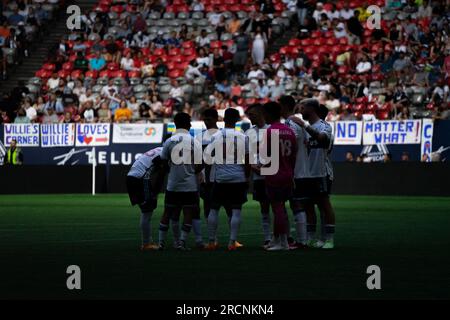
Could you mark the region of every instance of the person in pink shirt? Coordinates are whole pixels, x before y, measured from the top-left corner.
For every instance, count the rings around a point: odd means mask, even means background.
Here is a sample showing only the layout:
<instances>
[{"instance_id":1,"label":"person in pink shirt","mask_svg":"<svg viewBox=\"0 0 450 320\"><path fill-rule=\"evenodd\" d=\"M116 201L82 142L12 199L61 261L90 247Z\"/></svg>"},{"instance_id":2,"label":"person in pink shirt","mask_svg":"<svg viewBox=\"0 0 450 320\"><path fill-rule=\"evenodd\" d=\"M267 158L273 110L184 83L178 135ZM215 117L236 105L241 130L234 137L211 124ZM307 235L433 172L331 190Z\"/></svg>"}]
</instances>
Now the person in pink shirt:
<instances>
[{"instance_id":1,"label":"person in pink shirt","mask_svg":"<svg viewBox=\"0 0 450 320\"><path fill-rule=\"evenodd\" d=\"M281 108L278 102L270 102L264 105L264 114L266 121L270 126L267 130L267 133L265 141L271 161L278 161L278 171L274 174L265 176L267 194L274 214L274 237L266 249L270 251L289 250L287 238L287 214L285 202L289 200L292 195L294 184L294 170L297 151L297 145L295 133L291 128L280 122L281 114ZM275 150L270 150L271 138L275 133L277 136L279 145L278 154L274 154Z\"/></svg>"}]
</instances>

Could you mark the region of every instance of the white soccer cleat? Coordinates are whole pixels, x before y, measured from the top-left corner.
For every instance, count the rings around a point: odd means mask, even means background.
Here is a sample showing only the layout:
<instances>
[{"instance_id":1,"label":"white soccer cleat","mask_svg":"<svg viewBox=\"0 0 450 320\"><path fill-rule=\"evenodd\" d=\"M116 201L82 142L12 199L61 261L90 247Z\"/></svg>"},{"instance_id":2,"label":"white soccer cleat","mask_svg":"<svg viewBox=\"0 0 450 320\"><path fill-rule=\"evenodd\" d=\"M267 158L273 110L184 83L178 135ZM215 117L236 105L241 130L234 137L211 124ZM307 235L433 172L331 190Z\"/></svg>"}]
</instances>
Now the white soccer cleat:
<instances>
[{"instance_id":1,"label":"white soccer cleat","mask_svg":"<svg viewBox=\"0 0 450 320\"><path fill-rule=\"evenodd\" d=\"M277 243L279 244L276 244L267 248L266 250L269 251L289 251L289 246L283 245L281 243Z\"/></svg>"},{"instance_id":2,"label":"white soccer cleat","mask_svg":"<svg viewBox=\"0 0 450 320\"><path fill-rule=\"evenodd\" d=\"M316 239L312 240L310 240L307 242L307 246L311 248L319 249L323 247L325 243L322 240Z\"/></svg>"}]
</instances>

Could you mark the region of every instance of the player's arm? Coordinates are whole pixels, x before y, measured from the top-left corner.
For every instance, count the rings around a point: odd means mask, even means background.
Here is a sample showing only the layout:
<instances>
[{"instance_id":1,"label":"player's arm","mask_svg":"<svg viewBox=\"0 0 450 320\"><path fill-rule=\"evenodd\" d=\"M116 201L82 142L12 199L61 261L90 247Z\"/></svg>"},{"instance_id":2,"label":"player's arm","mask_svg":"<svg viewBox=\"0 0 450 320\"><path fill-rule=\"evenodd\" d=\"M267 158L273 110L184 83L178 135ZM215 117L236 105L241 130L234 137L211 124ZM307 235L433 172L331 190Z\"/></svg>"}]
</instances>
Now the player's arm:
<instances>
[{"instance_id":1,"label":"player's arm","mask_svg":"<svg viewBox=\"0 0 450 320\"><path fill-rule=\"evenodd\" d=\"M306 123L306 122L299 118L295 116L291 116L289 119L293 121L300 126L305 129L306 132L315 140L324 145L328 145L330 141L330 135L325 132L322 132L315 129Z\"/></svg>"}]
</instances>

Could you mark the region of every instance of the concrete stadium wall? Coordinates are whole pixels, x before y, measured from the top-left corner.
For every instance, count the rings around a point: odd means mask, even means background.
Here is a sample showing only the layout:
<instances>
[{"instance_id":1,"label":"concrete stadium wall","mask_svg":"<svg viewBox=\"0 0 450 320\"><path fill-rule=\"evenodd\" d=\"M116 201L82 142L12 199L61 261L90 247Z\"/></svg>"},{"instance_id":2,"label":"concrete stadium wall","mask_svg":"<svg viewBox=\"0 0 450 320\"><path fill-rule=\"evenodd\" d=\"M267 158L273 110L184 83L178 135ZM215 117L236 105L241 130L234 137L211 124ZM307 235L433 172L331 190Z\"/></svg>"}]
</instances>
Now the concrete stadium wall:
<instances>
[{"instance_id":1,"label":"concrete stadium wall","mask_svg":"<svg viewBox=\"0 0 450 320\"><path fill-rule=\"evenodd\" d=\"M335 163L335 182L333 186L333 194L364 195L399 195L422 196L450 196L450 163L424 163L414 162L406 163L394 162L389 164L377 163L368 164L354 163ZM92 168L88 166L23 166L21 167L0 167L0 194L24 194L91 193ZM129 167L123 166L97 166L97 178L96 193L126 193L125 178Z\"/></svg>"}]
</instances>

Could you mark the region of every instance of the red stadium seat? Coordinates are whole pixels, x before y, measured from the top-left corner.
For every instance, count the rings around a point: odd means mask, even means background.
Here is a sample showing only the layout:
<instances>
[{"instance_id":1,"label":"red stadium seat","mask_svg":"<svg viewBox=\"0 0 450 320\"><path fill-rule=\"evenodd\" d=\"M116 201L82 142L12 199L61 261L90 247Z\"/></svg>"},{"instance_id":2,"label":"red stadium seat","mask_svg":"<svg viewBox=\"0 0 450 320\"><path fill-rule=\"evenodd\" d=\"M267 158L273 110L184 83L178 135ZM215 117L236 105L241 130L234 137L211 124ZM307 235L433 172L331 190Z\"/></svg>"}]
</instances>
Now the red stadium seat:
<instances>
[{"instance_id":1,"label":"red stadium seat","mask_svg":"<svg viewBox=\"0 0 450 320\"><path fill-rule=\"evenodd\" d=\"M301 40L296 38L292 39L290 39L288 45L292 47L295 46L300 46L301 44Z\"/></svg>"},{"instance_id":2,"label":"red stadium seat","mask_svg":"<svg viewBox=\"0 0 450 320\"><path fill-rule=\"evenodd\" d=\"M113 6L111 9L111 11L116 13L120 15L120 14L124 12L124 9L122 5L115 5L117 6Z\"/></svg>"},{"instance_id":3,"label":"red stadium seat","mask_svg":"<svg viewBox=\"0 0 450 320\"><path fill-rule=\"evenodd\" d=\"M98 77L98 73L99 72L90 70L86 72L85 75L86 78L91 78L96 79Z\"/></svg>"},{"instance_id":4,"label":"red stadium seat","mask_svg":"<svg viewBox=\"0 0 450 320\"><path fill-rule=\"evenodd\" d=\"M64 79L71 75L70 71L64 70L60 70L57 74L59 78L63 78Z\"/></svg>"},{"instance_id":5,"label":"red stadium seat","mask_svg":"<svg viewBox=\"0 0 450 320\"><path fill-rule=\"evenodd\" d=\"M128 74L128 78L140 78L141 76L141 72L139 71L129 71Z\"/></svg>"},{"instance_id":6,"label":"red stadium seat","mask_svg":"<svg viewBox=\"0 0 450 320\"><path fill-rule=\"evenodd\" d=\"M195 48L195 43L192 41L186 41L182 43L182 49L183 47L186 51L186 49L190 49Z\"/></svg>"},{"instance_id":7,"label":"red stadium seat","mask_svg":"<svg viewBox=\"0 0 450 320\"><path fill-rule=\"evenodd\" d=\"M51 72L55 70L56 67L55 64L49 63L47 63L43 65L42 68L43 69L48 71L52 71Z\"/></svg>"},{"instance_id":8,"label":"red stadium seat","mask_svg":"<svg viewBox=\"0 0 450 320\"><path fill-rule=\"evenodd\" d=\"M182 71L178 69L174 69L170 71L168 75L169 75L169 77L173 79L176 78L182 77L184 75L183 71Z\"/></svg>"},{"instance_id":9,"label":"red stadium seat","mask_svg":"<svg viewBox=\"0 0 450 320\"><path fill-rule=\"evenodd\" d=\"M112 74L112 72L108 70L104 70L100 72L99 75L100 78L111 78Z\"/></svg>"},{"instance_id":10,"label":"red stadium seat","mask_svg":"<svg viewBox=\"0 0 450 320\"><path fill-rule=\"evenodd\" d=\"M187 48L183 50L183 55L188 56L195 54L196 52L195 48Z\"/></svg>"},{"instance_id":11,"label":"red stadium seat","mask_svg":"<svg viewBox=\"0 0 450 320\"><path fill-rule=\"evenodd\" d=\"M126 78L128 74L127 75L127 71L123 70L118 70L113 72L112 71L111 76L114 78L121 78L125 79Z\"/></svg>"},{"instance_id":12,"label":"red stadium seat","mask_svg":"<svg viewBox=\"0 0 450 320\"><path fill-rule=\"evenodd\" d=\"M67 62L62 65L62 69L66 71L70 71L69 72L73 70L74 66L73 63L69 62Z\"/></svg>"},{"instance_id":13,"label":"red stadium seat","mask_svg":"<svg viewBox=\"0 0 450 320\"><path fill-rule=\"evenodd\" d=\"M168 55L171 56L176 56L181 54L181 50L178 48L173 48L169 50Z\"/></svg>"},{"instance_id":14,"label":"red stadium seat","mask_svg":"<svg viewBox=\"0 0 450 320\"><path fill-rule=\"evenodd\" d=\"M382 120L387 120L389 117L389 112L387 111L381 111L377 112L377 119Z\"/></svg>"},{"instance_id":15,"label":"red stadium seat","mask_svg":"<svg viewBox=\"0 0 450 320\"><path fill-rule=\"evenodd\" d=\"M213 49L221 48L221 41L211 41L210 44L210 48Z\"/></svg>"},{"instance_id":16,"label":"red stadium seat","mask_svg":"<svg viewBox=\"0 0 450 320\"><path fill-rule=\"evenodd\" d=\"M71 73L71 77L74 79L78 79L82 78L83 74L84 73L80 70L75 70Z\"/></svg>"},{"instance_id":17,"label":"red stadium seat","mask_svg":"<svg viewBox=\"0 0 450 320\"><path fill-rule=\"evenodd\" d=\"M281 58L279 53L274 53L276 54L272 54L269 58L272 63L279 62Z\"/></svg>"},{"instance_id":18,"label":"red stadium seat","mask_svg":"<svg viewBox=\"0 0 450 320\"><path fill-rule=\"evenodd\" d=\"M120 67L119 64L115 63L108 63L107 65L107 69L110 71L115 71L119 70Z\"/></svg>"},{"instance_id":19,"label":"red stadium seat","mask_svg":"<svg viewBox=\"0 0 450 320\"><path fill-rule=\"evenodd\" d=\"M157 56L161 56L165 54L165 50L162 48L157 48L153 50L153 55Z\"/></svg>"}]
</instances>

